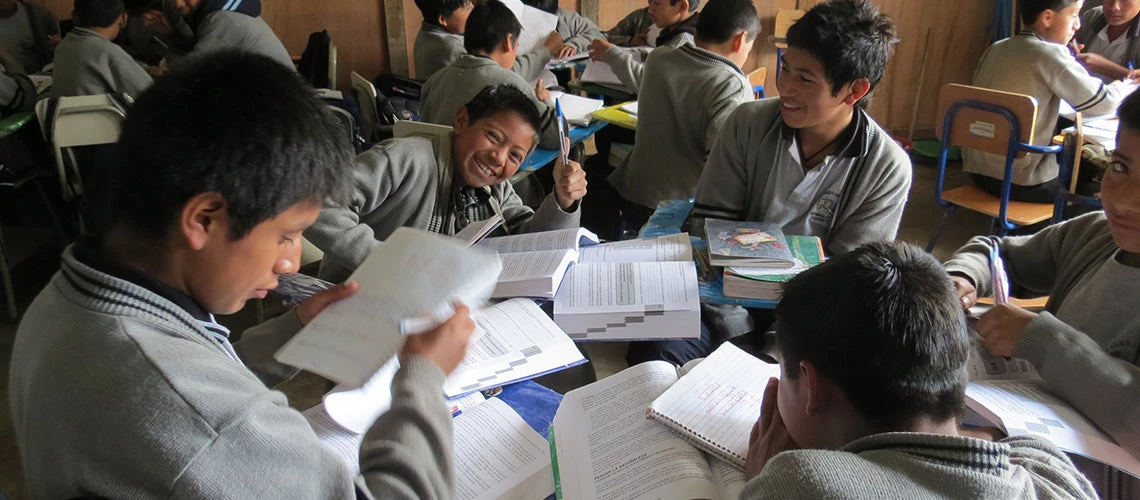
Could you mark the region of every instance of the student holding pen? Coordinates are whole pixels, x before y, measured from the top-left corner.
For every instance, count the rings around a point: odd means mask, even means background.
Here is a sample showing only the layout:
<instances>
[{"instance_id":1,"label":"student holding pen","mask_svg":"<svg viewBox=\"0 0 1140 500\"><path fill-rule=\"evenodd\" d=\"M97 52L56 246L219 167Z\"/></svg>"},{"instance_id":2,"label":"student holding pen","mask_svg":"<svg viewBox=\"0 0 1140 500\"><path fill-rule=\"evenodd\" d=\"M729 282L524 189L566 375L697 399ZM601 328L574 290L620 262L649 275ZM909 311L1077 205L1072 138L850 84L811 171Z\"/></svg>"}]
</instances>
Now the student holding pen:
<instances>
[{"instance_id":1,"label":"student holding pen","mask_svg":"<svg viewBox=\"0 0 1140 500\"><path fill-rule=\"evenodd\" d=\"M1131 77L1135 62L1140 59L1140 0L1105 0L1101 6L1092 8L1080 15L1080 28L1073 39L1071 47L1076 57L1087 69L1089 73L1106 81L1120 80Z\"/></svg>"}]
</instances>

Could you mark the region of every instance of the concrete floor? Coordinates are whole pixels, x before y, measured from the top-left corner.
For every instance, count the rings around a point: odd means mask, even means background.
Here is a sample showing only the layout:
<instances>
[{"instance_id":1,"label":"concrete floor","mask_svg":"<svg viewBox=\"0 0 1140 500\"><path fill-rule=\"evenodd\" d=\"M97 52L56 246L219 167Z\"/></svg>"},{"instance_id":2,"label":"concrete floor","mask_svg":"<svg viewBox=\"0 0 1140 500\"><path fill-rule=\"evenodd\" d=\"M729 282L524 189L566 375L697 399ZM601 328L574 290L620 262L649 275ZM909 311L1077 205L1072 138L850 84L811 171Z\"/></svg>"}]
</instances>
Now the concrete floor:
<instances>
[{"instance_id":1,"label":"concrete floor","mask_svg":"<svg viewBox=\"0 0 1140 500\"><path fill-rule=\"evenodd\" d=\"M5 497L19 499L25 497L23 477L8 410L8 375L9 359L17 324L9 320L0 320L0 350L3 354L0 364L0 397L4 409L0 413L0 500ZM21 308L25 307L57 268L58 244L44 243L44 231L38 231L34 236L29 234L6 233L4 238L14 253L22 256L15 278ZM898 239L924 246L942 212L933 200L935 169L916 165L911 193ZM944 234L934 252L936 257L944 259L973 235L984 233L988 228L988 219L980 214L965 212L959 214ZM588 343L585 348L593 362L593 370L599 379L626 368L624 357L626 342ZM326 381L315 375L303 374L280 388L288 395L292 406L302 409L316 404L329 386ZM221 320L236 332L251 324L251 306L246 311ZM948 188L968 182L966 176L953 169L948 180ZM557 391L567 387L555 387ZM556 381L554 385L564 385Z\"/></svg>"}]
</instances>

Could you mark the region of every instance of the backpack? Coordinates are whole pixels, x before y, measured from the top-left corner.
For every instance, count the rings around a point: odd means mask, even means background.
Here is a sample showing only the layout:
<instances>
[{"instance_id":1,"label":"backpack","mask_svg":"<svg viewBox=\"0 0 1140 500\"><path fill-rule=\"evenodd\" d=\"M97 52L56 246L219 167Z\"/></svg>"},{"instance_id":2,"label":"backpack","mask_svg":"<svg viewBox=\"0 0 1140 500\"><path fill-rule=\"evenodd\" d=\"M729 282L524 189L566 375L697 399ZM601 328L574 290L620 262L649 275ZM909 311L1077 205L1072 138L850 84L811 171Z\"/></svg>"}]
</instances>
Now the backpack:
<instances>
[{"instance_id":1,"label":"backpack","mask_svg":"<svg viewBox=\"0 0 1140 500\"><path fill-rule=\"evenodd\" d=\"M318 89L318 95L323 100L342 126L342 130L347 140L351 145L355 153L360 154L364 149L367 141L362 137L359 124L361 123L361 112L359 104L353 94L327 89Z\"/></svg>"},{"instance_id":2,"label":"backpack","mask_svg":"<svg viewBox=\"0 0 1140 500\"><path fill-rule=\"evenodd\" d=\"M393 125L398 121L418 121L420 114L420 95L422 87L422 82L391 74L382 74L373 81L378 94L377 105L378 116L381 125Z\"/></svg>"},{"instance_id":3,"label":"backpack","mask_svg":"<svg viewBox=\"0 0 1140 500\"><path fill-rule=\"evenodd\" d=\"M329 66L331 38L326 29L311 34L298 64L298 72L306 82L319 89L331 88L329 78Z\"/></svg>"}]
</instances>

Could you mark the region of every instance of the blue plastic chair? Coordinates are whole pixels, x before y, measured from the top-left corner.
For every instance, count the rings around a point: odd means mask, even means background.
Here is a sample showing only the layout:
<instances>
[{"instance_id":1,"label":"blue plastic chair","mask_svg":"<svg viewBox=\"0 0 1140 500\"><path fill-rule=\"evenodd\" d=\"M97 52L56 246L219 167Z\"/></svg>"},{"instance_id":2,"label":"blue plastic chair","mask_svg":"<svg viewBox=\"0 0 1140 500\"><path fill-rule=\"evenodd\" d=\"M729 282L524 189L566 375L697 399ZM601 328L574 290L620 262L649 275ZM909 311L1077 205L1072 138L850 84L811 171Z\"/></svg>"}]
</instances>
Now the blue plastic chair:
<instances>
[{"instance_id":1,"label":"blue plastic chair","mask_svg":"<svg viewBox=\"0 0 1140 500\"><path fill-rule=\"evenodd\" d=\"M1044 154L1059 154L1062 150L1062 145L1036 146L1031 144L1037 109L1037 101L1029 96L950 83L942 88L939 100L939 115L943 118L938 131L941 143L938 161L938 174L935 191L935 201L946 209L927 246L927 252L932 250L948 222L961 206L990 216L992 220L990 233L1003 236L1016 227L1030 225L1052 219L1054 210L1053 204L1043 203L1009 202L1014 160L1029 153ZM1000 199L991 195L972 184L944 191L948 149L952 146L1005 156L1005 168Z\"/></svg>"}]
</instances>

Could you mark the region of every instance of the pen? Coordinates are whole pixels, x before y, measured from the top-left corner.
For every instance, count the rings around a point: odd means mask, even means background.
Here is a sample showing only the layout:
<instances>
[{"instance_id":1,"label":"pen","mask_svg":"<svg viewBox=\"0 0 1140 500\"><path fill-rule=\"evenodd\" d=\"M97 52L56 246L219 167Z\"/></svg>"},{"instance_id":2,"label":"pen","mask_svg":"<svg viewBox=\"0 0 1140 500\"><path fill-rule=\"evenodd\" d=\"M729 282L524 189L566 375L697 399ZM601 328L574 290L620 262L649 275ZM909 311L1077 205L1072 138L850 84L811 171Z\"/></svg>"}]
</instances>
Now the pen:
<instances>
[{"instance_id":1,"label":"pen","mask_svg":"<svg viewBox=\"0 0 1140 500\"><path fill-rule=\"evenodd\" d=\"M566 148L566 128L565 117L560 102L561 98L555 100L556 114L559 136L559 146L560 158L564 166L569 164L568 156L568 152Z\"/></svg>"},{"instance_id":2,"label":"pen","mask_svg":"<svg viewBox=\"0 0 1140 500\"><path fill-rule=\"evenodd\" d=\"M992 294L994 298L995 305L1007 304L1009 300L1009 284L1005 269L1003 260L1000 254L1000 240L995 237L990 237L990 246L989 255L992 284Z\"/></svg>"}]
</instances>

